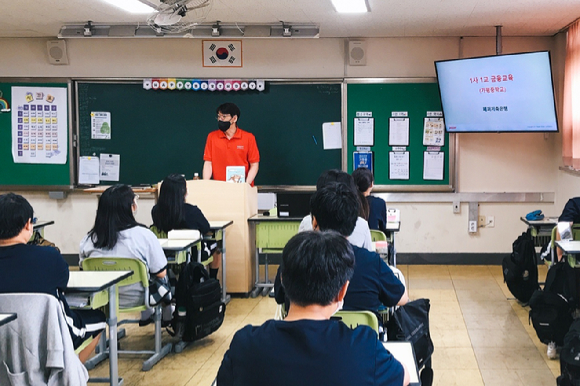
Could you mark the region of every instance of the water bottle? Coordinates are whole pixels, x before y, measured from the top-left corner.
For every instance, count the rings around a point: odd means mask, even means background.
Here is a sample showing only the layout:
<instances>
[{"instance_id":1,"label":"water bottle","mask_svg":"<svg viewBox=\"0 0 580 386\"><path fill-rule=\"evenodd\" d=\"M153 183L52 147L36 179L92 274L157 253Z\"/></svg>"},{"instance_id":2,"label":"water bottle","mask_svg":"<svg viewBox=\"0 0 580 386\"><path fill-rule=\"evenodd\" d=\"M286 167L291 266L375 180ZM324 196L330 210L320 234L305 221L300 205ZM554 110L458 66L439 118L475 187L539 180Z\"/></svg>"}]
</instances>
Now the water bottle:
<instances>
[{"instance_id":1,"label":"water bottle","mask_svg":"<svg viewBox=\"0 0 580 386\"><path fill-rule=\"evenodd\" d=\"M194 173L193 180L199 180L200 178L199 179L199 175L198 173Z\"/></svg>"}]
</instances>

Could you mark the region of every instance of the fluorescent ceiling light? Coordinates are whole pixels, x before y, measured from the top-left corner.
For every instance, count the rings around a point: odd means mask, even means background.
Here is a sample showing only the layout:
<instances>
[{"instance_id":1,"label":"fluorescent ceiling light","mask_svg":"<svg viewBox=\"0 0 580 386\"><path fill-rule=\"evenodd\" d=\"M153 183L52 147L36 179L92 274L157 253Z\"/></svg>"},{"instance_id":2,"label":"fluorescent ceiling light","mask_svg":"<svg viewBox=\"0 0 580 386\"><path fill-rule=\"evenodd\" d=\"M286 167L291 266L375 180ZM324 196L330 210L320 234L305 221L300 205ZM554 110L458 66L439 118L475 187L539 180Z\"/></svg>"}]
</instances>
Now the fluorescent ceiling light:
<instances>
[{"instance_id":1,"label":"fluorescent ceiling light","mask_svg":"<svg viewBox=\"0 0 580 386\"><path fill-rule=\"evenodd\" d=\"M367 0L332 0L333 5L338 13L361 13L370 12L370 8L368 5Z\"/></svg>"},{"instance_id":2,"label":"fluorescent ceiling light","mask_svg":"<svg viewBox=\"0 0 580 386\"><path fill-rule=\"evenodd\" d=\"M105 2L123 9L128 12L136 14L150 14L156 10L150 6L145 4L138 0L104 0Z\"/></svg>"}]
</instances>

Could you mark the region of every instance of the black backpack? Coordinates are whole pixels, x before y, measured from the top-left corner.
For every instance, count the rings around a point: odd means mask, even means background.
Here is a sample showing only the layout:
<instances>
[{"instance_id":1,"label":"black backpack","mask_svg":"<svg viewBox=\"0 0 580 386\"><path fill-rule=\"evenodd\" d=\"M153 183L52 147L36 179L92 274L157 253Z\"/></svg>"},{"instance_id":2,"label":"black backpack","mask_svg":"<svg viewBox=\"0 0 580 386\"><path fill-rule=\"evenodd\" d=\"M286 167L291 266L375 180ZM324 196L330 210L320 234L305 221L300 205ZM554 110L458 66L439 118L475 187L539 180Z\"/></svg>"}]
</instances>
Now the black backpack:
<instances>
[{"instance_id":1,"label":"black backpack","mask_svg":"<svg viewBox=\"0 0 580 386\"><path fill-rule=\"evenodd\" d=\"M179 320L178 309L185 306L186 314L182 340L188 342L194 341L200 339L209 335L218 329L222 324L224 319L226 306L221 300L221 288L219 283L216 279L210 278L208 273L205 269L202 264L195 262L189 262L184 268L181 273L177 284L176 293L176 310L174 314L174 321Z\"/></svg>"},{"instance_id":2,"label":"black backpack","mask_svg":"<svg viewBox=\"0 0 580 386\"><path fill-rule=\"evenodd\" d=\"M571 312L575 306L576 302L575 281L575 273L565 259L550 267L546 279L544 290L538 290L534 292L529 302L531 308L529 316L540 341L547 344L553 341L559 346L562 346L564 342L564 337L572 322Z\"/></svg>"},{"instance_id":3,"label":"black backpack","mask_svg":"<svg viewBox=\"0 0 580 386\"><path fill-rule=\"evenodd\" d=\"M557 385L562 386L580 386L580 320L575 320L572 324L569 331L566 334L564 338L564 344L560 353L560 362L561 374L557 379Z\"/></svg>"},{"instance_id":4,"label":"black backpack","mask_svg":"<svg viewBox=\"0 0 580 386\"><path fill-rule=\"evenodd\" d=\"M397 308L387 324L387 335L389 341L407 341L412 343L417 364L419 369L425 365L430 364L429 360L434 351L434 345L430 335L429 320L430 303L429 299L417 299Z\"/></svg>"},{"instance_id":5,"label":"black backpack","mask_svg":"<svg viewBox=\"0 0 580 386\"><path fill-rule=\"evenodd\" d=\"M514 242L512 246L513 252L504 258L502 264L504 280L510 291L516 299L523 303L528 303L533 293L539 288L538 279L537 258L533 240L529 232L522 233Z\"/></svg>"}]
</instances>

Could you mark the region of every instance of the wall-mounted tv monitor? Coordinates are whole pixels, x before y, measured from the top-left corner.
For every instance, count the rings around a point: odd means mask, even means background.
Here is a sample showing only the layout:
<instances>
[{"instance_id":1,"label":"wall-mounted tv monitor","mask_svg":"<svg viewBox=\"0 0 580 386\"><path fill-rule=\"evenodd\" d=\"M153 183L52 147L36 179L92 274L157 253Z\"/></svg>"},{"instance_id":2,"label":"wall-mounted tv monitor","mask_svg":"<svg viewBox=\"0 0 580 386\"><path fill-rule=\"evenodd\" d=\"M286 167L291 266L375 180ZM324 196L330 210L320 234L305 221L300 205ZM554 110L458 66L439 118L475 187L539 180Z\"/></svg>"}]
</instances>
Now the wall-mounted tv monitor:
<instances>
[{"instance_id":1,"label":"wall-mounted tv monitor","mask_svg":"<svg viewBox=\"0 0 580 386\"><path fill-rule=\"evenodd\" d=\"M558 132L549 51L535 52L453 60L436 61L435 64L446 130L452 132Z\"/></svg>"}]
</instances>

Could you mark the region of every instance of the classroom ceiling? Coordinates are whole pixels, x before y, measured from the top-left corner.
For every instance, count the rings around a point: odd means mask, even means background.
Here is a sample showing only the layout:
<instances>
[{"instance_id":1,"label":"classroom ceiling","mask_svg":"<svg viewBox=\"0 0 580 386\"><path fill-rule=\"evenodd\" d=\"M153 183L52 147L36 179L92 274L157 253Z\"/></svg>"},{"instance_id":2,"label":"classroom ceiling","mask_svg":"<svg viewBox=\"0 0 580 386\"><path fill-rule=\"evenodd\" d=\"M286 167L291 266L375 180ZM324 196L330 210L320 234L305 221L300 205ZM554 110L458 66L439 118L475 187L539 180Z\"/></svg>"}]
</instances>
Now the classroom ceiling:
<instances>
[{"instance_id":1,"label":"classroom ceiling","mask_svg":"<svg viewBox=\"0 0 580 386\"><path fill-rule=\"evenodd\" d=\"M224 23L273 23L278 22L319 24L321 37L400 37L423 36L495 36L495 25L503 25L503 36L552 36L580 16L580 1L576 0L368 0L372 12L365 14L336 14L330 0L214 0L205 22L213 22L219 20ZM84 23L89 20L102 23L136 23L145 21L147 15L132 15L100 0L0 0L0 37L55 37L64 23ZM159 4L159 0L148 0L152 3Z\"/></svg>"}]
</instances>

